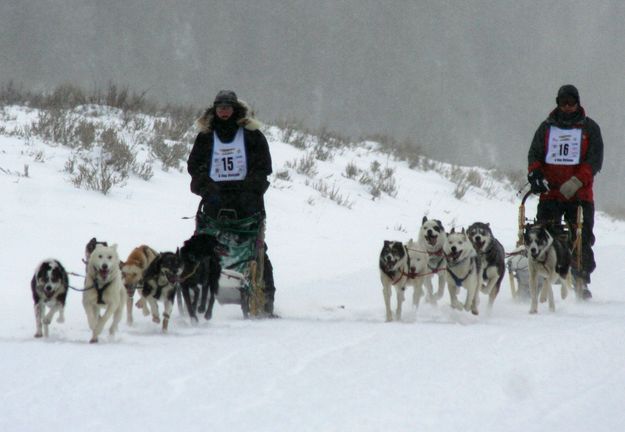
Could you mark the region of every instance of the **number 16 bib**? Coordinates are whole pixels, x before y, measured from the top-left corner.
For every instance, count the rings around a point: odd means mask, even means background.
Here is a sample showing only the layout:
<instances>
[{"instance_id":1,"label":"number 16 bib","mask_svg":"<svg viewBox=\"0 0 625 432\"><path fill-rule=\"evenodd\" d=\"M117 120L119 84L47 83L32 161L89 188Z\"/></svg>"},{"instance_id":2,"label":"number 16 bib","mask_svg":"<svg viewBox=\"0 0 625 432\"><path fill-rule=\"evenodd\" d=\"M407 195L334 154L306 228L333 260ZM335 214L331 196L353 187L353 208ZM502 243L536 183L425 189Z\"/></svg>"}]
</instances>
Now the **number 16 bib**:
<instances>
[{"instance_id":1,"label":"number 16 bib","mask_svg":"<svg viewBox=\"0 0 625 432\"><path fill-rule=\"evenodd\" d=\"M581 145L581 141L582 129L561 129L551 125L549 133L549 138L546 159L546 163L556 165L576 165L580 163Z\"/></svg>"},{"instance_id":2,"label":"number 16 bib","mask_svg":"<svg viewBox=\"0 0 625 432\"><path fill-rule=\"evenodd\" d=\"M244 140L243 128L239 128L232 143L224 143L220 141L216 133L213 134L214 141L211 168L210 171L210 178L217 182L241 180L245 179L247 172L247 164Z\"/></svg>"}]
</instances>

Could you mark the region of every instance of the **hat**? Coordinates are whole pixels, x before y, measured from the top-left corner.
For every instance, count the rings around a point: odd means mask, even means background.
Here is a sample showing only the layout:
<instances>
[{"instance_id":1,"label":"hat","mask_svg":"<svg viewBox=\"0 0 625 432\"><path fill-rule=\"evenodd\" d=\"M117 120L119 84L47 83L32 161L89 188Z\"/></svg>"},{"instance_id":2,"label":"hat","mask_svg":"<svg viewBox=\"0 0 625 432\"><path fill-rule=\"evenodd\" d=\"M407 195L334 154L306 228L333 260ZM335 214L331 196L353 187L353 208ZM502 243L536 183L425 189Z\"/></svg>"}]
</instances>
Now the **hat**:
<instances>
[{"instance_id":1,"label":"hat","mask_svg":"<svg viewBox=\"0 0 625 432\"><path fill-rule=\"evenodd\" d=\"M233 106L239 103L237 97L234 91L230 90L221 90L217 94L213 103L214 106Z\"/></svg>"},{"instance_id":2,"label":"hat","mask_svg":"<svg viewBox=\"0 0 625 432\"><path fill-rule=\"evenodd\" d=\"M557 94L556 103L560 104L559 103L560 99L563 97L568 96L574 98L578 105L580 102L579 93L577 89L574 85L570 84L568 84L560 87Z\"/></svg>"}]
</instances>

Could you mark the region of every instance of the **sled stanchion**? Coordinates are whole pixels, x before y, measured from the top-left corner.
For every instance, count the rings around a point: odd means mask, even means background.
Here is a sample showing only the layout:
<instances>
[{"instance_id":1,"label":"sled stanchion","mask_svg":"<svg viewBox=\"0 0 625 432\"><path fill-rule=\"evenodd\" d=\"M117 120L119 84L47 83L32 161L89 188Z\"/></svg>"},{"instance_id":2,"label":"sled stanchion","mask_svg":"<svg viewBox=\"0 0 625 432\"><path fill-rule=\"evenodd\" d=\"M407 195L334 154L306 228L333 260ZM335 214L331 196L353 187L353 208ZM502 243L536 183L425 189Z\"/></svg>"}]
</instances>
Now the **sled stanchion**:
<instances>
[{"instance_id":1,"label":"sled stanchion","mask_svg":"<svg viewBox=\"0 0 625 432\"><path fill-rule=\"evenodd\" d=\"M526 220L525 213L525 203L528 198L532 193L530 189L523 197L518 211L518 229L516 246L517 248L523 245L524 241L523 239ZM508 270L512 298L515 300L518 298L519 293L519 289L516 285L514 275L512 271Z\"/></svg>"},{"instance_id":2,"label":"sled stanchion","mask_svg":"<svg viewBox=\"0 0 625 432\"><path fill-rule=\"evenodd\" d=\"M577 208L577 219L576 234L575 245L574 249L576 253L576 270L578 274L581 272L582 264L582 229L584 221L583 214L583 208L580 203ZM575 277L575 290L577 298L581 299L583 295L583 291L585 283L580 277Z\"/></svg>"},{"instance_id":3,"label":"sled stanchion","mask_svg":"<svg viewBox=\"0 0 625 432\"><path fill-rule=\"evenodd\" d=\"M250 311L253 316L260 316L264 311L265 301L264 266L264 258L265 254L264 241L265 224L263 219L260 223L257 241L256 243L257 255L256 261L251 261L251 271L252 291Z\"/></svg>"}]
</instances>

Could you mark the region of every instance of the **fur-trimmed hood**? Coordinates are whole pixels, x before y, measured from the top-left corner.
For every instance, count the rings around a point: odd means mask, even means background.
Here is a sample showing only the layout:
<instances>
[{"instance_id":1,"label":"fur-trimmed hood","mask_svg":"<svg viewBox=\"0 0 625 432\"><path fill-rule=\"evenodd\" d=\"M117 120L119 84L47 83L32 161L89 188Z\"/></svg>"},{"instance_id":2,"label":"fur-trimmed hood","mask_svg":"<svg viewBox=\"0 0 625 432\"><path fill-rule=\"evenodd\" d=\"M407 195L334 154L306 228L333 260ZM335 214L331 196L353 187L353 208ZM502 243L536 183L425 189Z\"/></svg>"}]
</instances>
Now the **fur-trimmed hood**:
<instances>
[{"instance_id":1,"label":"fur-trimmed hood","mask_svg":"<svg viewBox=\"0 0 625 432\"><path fill-rule=\"evenodd\" d=\"M238 116L237 124L242 127L248 130L257 130L262 127L262 123L254 118L254 112L250 110L250 107L243 101L239 99L238 104L235 108L235 113L233 114ZM210 106L201 117L196 120L196 124L202 133L210 133L213 129L213 119L215 115L215 106Z\"/></svg>"}]
</instances>

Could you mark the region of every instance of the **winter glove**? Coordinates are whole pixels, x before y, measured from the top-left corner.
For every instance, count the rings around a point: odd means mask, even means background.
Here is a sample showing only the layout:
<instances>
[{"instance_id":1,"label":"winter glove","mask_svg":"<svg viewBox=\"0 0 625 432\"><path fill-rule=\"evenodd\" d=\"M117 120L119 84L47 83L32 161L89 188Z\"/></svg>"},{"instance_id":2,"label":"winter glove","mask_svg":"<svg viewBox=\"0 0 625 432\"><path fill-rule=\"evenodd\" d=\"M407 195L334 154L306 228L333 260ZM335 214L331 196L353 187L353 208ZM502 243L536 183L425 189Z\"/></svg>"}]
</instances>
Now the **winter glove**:
<instances>
[{"instance_id":1,"label":"winter glove","mask_svg":"<svg viewBox=\"0 0 625 432\"><path fill-rule=\"evenodd\" d=\"M568 180L562 184L559 190L562 195L567 199L569 199L574 196L578 189L584 185L582 183L577 177L573 176Z\"/></svg>"},{"instance_id":2,"label":"winter glove","mask_svg":"<svg viewBox=\"0 0 625 432\"><path fill-rule=\"evenodd\" d=\"M548 182L544 177L543 173L539 169L535 169L528 174L527 179L530 184L531 192L535 194L540 194L549 190Z\"/></svg>"}]
</instances>

